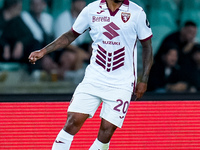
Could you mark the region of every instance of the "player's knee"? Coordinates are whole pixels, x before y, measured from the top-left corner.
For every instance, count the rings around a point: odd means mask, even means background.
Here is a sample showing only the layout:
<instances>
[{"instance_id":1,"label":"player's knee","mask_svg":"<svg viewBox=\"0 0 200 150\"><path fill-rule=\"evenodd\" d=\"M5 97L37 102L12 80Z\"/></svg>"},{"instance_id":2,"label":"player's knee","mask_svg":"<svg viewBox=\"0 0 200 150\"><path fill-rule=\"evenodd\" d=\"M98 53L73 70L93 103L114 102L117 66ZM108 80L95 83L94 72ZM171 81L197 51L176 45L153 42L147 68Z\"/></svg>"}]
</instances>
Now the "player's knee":
<instances>
[{"instance_id":1,"label":"player's knee","mask_svg":"<svg viewBox=\"0 0 200 150\"><path fill-rule=\"evenodd\" d=\"M114 132L116 129L118 127L104 119L102 119L101 123L100 130L110 132Z\"/></svg>"},{"instance_id":2,"label":"player's knee","mask_svg":"<svg viewBox=\"0 0 200 150\"><path fill-rule=\"evenodd\" d=\"M114 125L106 121L107 122L103 121L101 124L99 131L98 138L101 142L106 143L108 143L110 140L112 136L117 128L118 127Z\"/></svg>"},{"instance_id":3,"label":"player's knee","mask_svg":"<svg viewBox=\"0 0 200 150\"><path fill-rule=\"evenodd\" d=\"M76 118L72 117L68 117L67 121L63 129L67 132L73 135L74 135L78 132L79 128L79 122Z\"/></svg>"},{"instance_id":4,"label":"player's knee","mask_svg":"<svg viewBox=\"0 0 200 150\"><path fill-rule=\"evenodd\" d=\"M80 116L79 114L73 113L69 113L68 116L66 123L63 129L67 132L73 135L75 135L80 129L87 118L87 116L85 115Z\"/></svg>"},{"instance_id":5,"label":"player's knee","mask_svg":"<svg viewBox=\"0 0 200 150\"><path fill-rule=\"evenodd\" d=\"M116 129L116 127L111 125L112 126L101 126L100 128L100 132L102 132L104 134L113 134Z\"/></svg>"},{"instance_id":6,"label":"player's knee","mask_svg":"<svg viewBox=\"0 0 200 150\"><path fill-rule=\"evenodd\" d=\"M67 118L66 126L78 126L79 124L79 120L73 115L68 115L68 120Z\"/></svg>"}]
</instances>

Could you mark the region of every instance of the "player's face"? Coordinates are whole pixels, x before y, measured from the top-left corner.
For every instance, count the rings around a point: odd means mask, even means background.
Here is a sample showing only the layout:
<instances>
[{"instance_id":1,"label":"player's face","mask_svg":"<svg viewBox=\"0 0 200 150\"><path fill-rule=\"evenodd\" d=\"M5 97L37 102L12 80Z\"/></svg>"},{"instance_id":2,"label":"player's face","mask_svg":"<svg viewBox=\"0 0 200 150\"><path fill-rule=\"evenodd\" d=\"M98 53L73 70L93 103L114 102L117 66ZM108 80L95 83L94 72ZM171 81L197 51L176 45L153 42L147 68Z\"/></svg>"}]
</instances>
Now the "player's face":
<instances>
[{"instance_id":1,"label":"player's face","mask_svg":"<svg viewBox=\"0 0 200 150\"><path fill-rule=\"evenodd\" d=\"M169 50L169 51L166 55L165 57L166 65L170 67L172 67L176 65L178 58L178 54L176 49L173 49Z\"/></svg>"}]
</instances>

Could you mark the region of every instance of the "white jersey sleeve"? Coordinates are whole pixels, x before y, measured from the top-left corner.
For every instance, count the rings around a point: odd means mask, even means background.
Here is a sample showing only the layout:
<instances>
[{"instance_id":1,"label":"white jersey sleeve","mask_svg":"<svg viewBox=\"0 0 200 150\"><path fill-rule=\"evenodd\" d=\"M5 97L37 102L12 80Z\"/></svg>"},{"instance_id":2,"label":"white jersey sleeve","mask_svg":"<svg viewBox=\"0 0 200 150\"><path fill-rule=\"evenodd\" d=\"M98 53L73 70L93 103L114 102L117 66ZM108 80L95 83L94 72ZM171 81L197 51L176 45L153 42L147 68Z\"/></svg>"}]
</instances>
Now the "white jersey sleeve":
<instances>
[{"instance_id":1,"label":"white jersey sleeve","mask_svg":"<svg viewBox=\"0 0 200 150\"><path fill-rule=\"evenodd\" d=\"M89 27L89 23L88 10L88 6L86 6L81 12L74 23L72 27L73 30L79 34L81 34L85 32Z\"/></svg>"},{"instance_id":2,"label":"white jersey sleeve","mask_svg":"<svg viewBox=\"0 0 200 150\"><path fill-rule=\"evenodd\" d=\"M147 19L147 17L144 11L142 10L138 17L138 21L136 29L138 30L136 31L138 36L139 40L145 40L151 37L152 37L152 33L149 22Z\"/></svg>"}]
</instances>

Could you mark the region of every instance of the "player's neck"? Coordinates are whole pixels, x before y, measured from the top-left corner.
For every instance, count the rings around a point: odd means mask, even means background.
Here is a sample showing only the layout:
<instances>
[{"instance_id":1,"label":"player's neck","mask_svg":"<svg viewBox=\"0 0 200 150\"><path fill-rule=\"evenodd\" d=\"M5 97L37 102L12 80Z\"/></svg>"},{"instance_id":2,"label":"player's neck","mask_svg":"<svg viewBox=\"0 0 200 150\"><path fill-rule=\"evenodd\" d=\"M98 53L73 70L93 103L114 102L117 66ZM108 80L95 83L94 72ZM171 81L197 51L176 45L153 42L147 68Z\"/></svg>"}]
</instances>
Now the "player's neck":
<instances>
[{"instance_id":1,"label":"player's neck","mask_svg":"<svg viewBox=\"0 0 200 150\"><path fill-rule=\"evenodd\" d=\"M123 0L106 0L108 8L112 11L114 12L116 10L123 4Z\"/></svg>"}]
</instances>

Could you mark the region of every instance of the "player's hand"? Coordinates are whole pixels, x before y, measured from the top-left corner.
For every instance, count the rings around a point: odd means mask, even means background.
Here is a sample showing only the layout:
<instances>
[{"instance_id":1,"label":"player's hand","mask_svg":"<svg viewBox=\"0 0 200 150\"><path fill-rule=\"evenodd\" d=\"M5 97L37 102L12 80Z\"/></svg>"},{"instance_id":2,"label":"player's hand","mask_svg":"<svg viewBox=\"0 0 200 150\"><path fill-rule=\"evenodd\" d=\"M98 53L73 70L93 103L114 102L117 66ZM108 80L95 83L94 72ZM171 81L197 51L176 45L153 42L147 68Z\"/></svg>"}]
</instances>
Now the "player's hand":
<instances>
[{"instance_id":1,"label":"player's hand","mask_svg":"<svg viewBox=\"0 0 200 150\"><path fill-rule=\"evenodd\" d=\"M30 63L33 64L35 64L36 61L42 58L45 54L44 50L38 50L33 52L29 55L29 57L28 58Z\"/></svg>"},{"instance_id":2,"label":"player's hand","mask_svg":"<svg viewBox=\"0 0 200 150\"><path fill-rule=\"evenodd\" d=\"M135 101L136 100L137 100L141 98L143 96L147 89L147 83L145 83L141 82L137 84L136 89L134 94L136 95Z\"/></svg>"}]
</instances>

